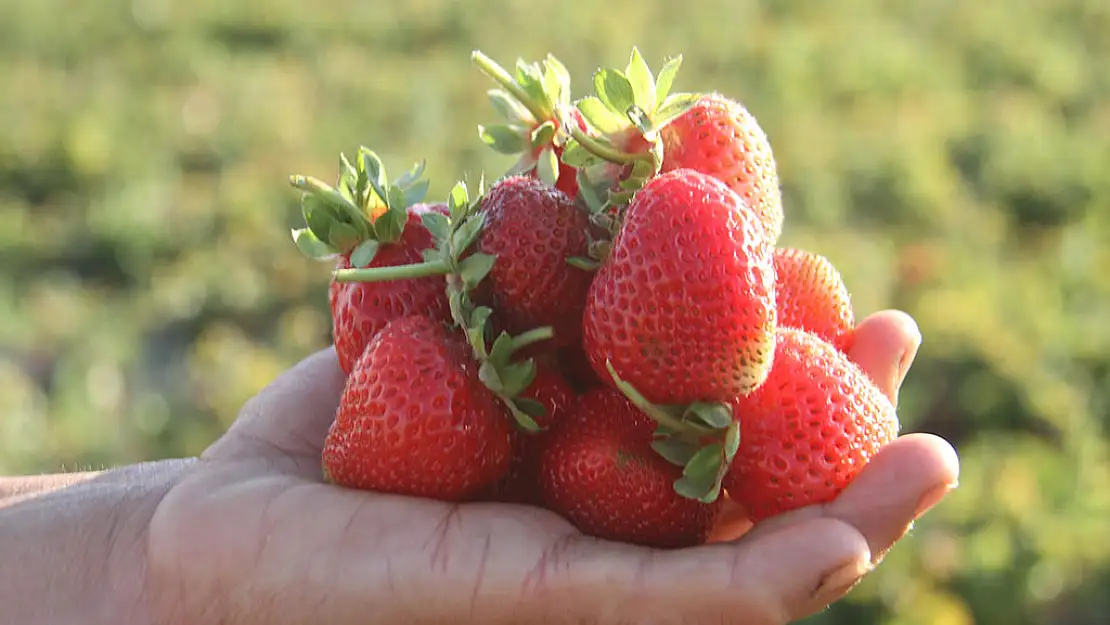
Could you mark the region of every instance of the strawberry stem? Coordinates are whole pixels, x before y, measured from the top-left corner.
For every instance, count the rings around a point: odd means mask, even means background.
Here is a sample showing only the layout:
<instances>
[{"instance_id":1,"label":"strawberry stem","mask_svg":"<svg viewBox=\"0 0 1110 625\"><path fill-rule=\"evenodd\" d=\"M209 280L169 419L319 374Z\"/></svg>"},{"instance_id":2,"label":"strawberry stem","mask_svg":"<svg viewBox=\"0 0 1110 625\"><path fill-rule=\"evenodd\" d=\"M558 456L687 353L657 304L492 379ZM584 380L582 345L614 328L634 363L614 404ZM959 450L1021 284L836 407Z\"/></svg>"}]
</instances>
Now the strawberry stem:
<instances>
[{"instance_id":1,"label":"strawberry stem","mask_svg":"<svg viewBox=\"0 0 1110 625\"><path fill-rule=\"evenodd\" d=\"M654 170L656 165L653 155L649 152L629 153L607 146L591 137L575 125L569 125L568 129L575 141L592 154L606 161L619 164L630 164L640 161L647 162Z\"/></svg>"},{"instance_id":2,"label":"strawberry stem","mask_svg":"<svg viewBox=\"0 0 1110 625\"><path fill-rule=\"evenodd\" d=\"M521 333L511 339L511 350L514 352L524 348L535 343L552 338L554 334L553 328L549 326L544 326Z\"/></svg>"},{"instance_id":3,"label":"strawberry stem","mask_svg":"<svg viewBox=\"0 0 1110 625\"><path fill-rule=\"evenodd\" d=\"M552 118L553 112L547 110L539 105L532 96L527 93L509 73L492 59L480 51L474 49L471 58L481 71L495 81L519 101L535 118L538 123Z\"/></svg>"},{"instance_id":4,"label":"strawberry stem","mask_svg":"<svg viewBox=\"0 0 1110 625\"><path fill-rule=\"evenodd\" d=\"M368 268L352 268L340 269L333 272L334 279L338 282L379 282L435 276L443 276L451 273L451 268L445 263L440 261L418 263Z\"/></svg>"},{"instance_id":5,"label":"strawberry stem","mask_svg":"<svg viewBox=\"0 0 1110 625\"><path fill-rule=\"evenodd\" d=\"M660 425L679 433L709 434L715 431L711 428L705 427L693 422L685 420L670 413L666 407L657 405L649 401L632 385L619 377L610 361L606 359L606 367L618 389L639 409L654 420Z\"/></svg>"}]
</instances>

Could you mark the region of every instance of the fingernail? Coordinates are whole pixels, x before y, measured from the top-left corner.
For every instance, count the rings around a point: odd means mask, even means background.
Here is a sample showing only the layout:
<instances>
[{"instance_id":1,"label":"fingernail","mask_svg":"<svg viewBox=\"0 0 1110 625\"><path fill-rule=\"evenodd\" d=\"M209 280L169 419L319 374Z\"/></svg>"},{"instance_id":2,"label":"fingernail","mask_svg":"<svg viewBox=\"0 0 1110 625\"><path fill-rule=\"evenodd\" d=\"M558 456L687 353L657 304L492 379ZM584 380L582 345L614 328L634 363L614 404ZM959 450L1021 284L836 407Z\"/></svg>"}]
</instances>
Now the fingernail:
<instances>
[{"instance_id":1,"label":"fingernail","mask_svg":"<svg viewBox=\"0 0 1110 625\"><path fill-rule=\"evenodd\" d=\"M853 562L832 572L822 580L814 594L815 598L831 600L845 593L858 583L862 578L874 568L869 562Z\"/></svg>"},{"instance_id":2,"label":"fingernail","mask_svg":"<svg viewBox=\"0 0 1110 625\"><path fill-rule=\"evenodd\" d=\"M915 509L914 518L918 519L933 507L939 503L948 493L957 486L953 484L951 485L942 485L934 487L926 492L920 499Z\"/></svg>"}]
</instances>

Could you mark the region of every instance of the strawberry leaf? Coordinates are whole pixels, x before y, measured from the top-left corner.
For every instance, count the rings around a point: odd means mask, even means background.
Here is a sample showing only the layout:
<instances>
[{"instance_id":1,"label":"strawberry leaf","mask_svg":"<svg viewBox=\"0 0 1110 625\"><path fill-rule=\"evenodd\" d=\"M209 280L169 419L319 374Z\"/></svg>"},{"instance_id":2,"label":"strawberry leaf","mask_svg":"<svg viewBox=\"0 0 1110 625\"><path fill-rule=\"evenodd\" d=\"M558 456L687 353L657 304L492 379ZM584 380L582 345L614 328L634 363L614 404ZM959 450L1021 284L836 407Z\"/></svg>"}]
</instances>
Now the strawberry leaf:
<instances>
[{"instance_id":1,"label":"strawberry leaf","mask_svg":"<svg viewBox=\"0 0 1110 625\"><path fill-rule=\"evenodd\" d=\"M451 190L448 196L448 204L451 222L458 224L466 217L466 213L469 207L469 199L467 187L464 183L458 182Z\"/></svg>"},{"instance_id":2,"label":"strawberry leaf","mask_svg":"<svg viewBox=\"0 0 1110 625\"><path fill-rule=\"evenodd\" d=\"M522 129L505 124L499 124L490 126L479 126L479 135L483 142L497 152L506 155L512 155L520 153L528 147L528 142Z\"/></svg>"},{"instance_id":3,"label":"strawberry leaf","mask_svg":"<svg viewBox=\"0 0 1110 625\"><path fill-rule=\"evenodd\" d=\"M426 168L426 161L421 161L414 164L415 165L402 174L398 179L394 181L394 185L403 189L407 189L420 182Z\"/></svg>"},{"instance_id":4,"label":"strawberry leaf","mask_svg":"<svg viewBox=\"0 0 1110 625\"><path fill-rule=\"evenodd\" d=\"M658 74L655 80L656 96L656 100L652 108L657 111L662 108L663 104L667 99L670 93L674 80L681 65L683 57L679 55L668 60Z\"/></svg>"},{"instance_id":5,"label":"strawberry leaf","mask_svg":"<svg viewBox=\"0 0 1110 625\"><path fill-rule=\"evenodd\" d=\"M709 427L716 429L725 429L733 423L733 413L730 407L724 404L719 403L699 402L694 402L688 406L683 416L684 420L693 419Z\"/></svg>"},{"instance_id":6,"label":"strawberry leaf","mask_svg":"<svg viewBox=\"0 0 1110 625\"><path fill-rule=\"evenodd\" d=\"M547 185L554 186L558 180L559 174L559 161L557 156L552 148L549 147L544 149L539 153L536 165L536 169L538 178Z\"/></svg>"},{"instance_id":7,"label":"strawberry leaf","mask_svg":"<svg viewBox=\"0 0 1110 625\"><path fill-rule=\"evenodd\" d=\"M492 269L495 262L495 256L488 254L480 253L476 253L469 256L460 263L459 268L459 274L466 288L471 289L475 288L489 273Z\"/></svg>"},{"instance_id":8,"label":"strawberry leaf","mask_svg":"<svg viewBox=\"0 0 1110 625\"><path fill-rule=\"evenodd\" d=\"M673 95L664 103L659 107L653 116L652 122L653 128L658 129L664 127L670 123L676 118L690 110L698 101L702 97L698 94L688 93Z\"/></svg>"},{"instance_id":9,"label":"strawberry leaf","mask_svg":"<svg viewBox=\"0 0 1110 625\"><path fill-rule=\"evenodd\" d=\"M635 97L633 87L626 76L618 70L610 68L598 70L594 76L595 91L600 101L612 111L622 115L626 114L628 109L635 103Z\"/></svg>"},{"instance_id":10,"label":"strawberry leaf","mask_svg":"<svg viewBox=\"0 0 1110 625\"><path fill-rule=\"evenodd\" d=\"M451 236L450 244L455 253L460 255L470 247L476 240L484 224L484 218L481 214L477 213L466 217Z\"/></svg>"},{"instance_id":11,"label":"strawberry leaf","mask_svg":"<svg viewBox=\"0 0 1110 625\"><path fill-rule=\"evenodd\" d=\"M380 243L373 239L367 239L358 245L351 253L350 258L350 262L352 266L361 268L366 267L372 263L380 247Z\"/></svg>"},{"instance_id":12,"label":"strawberry leaf","mask_svg":"<svg viewBox=\"0 0 1110 625\"><path fill-rule=\"evenodd\" d=\"M489 355L490 362L501 372L509 365L509 361L512 354L512 338L507 332L502 332L495 340Z\"/></svg>"},{"instance_id":13,"label":"strawberry leaf","mask_svg":"<svg viewBox=\"0 0 1110 625\"><path fill-rule=\"evenodd\" d=\"M535 400L527 398L519 398L514 401L507 402L509 409L517 424L524 430L528 432L534 433L542 431L542 429L532 416L542 416L545 412L544 406L539 402Z\"/></svg>"},{"instance_id":14,"label":"strawberry leaf","mask_svg":"<svg viewBox=\"0 0 1110 625\"><path fill-rule=\"evenodd\" d=\"M329 234L329 243L338 249L344 250L351 249L363 240L363 235L354 227L346 223L336 223L332 225Z\"/></svg>"},{"instance_id":15,"label":"strawberry leaf","mask_svg":"<svg viewBox=\"0 0 1110 625\"><path fill-rule=\"evenodd\" d=\"M734 421L727 427L724 443L724 458L726 463L731 464L737 454L741 440L740 426L738 422Z\"/></svg>"},{"instance_id":16,"label":"strawberry leaf","mask_svg":"<svg viewBox=\"0 0 1110 625\"><path fill-rule=\"evenodd\" d=\"M711 503L718 497L721 489L721 484L725 471L725 465L723 461L723 445L719 443L714 443L705 446L698 450L686 464L681 478L674 483L675 491L682 496L700 501L704 503Z\"/></svg>"},{"instance_id":17,"label":"strawberry leaf","mask_svg":"<svg viewBox=\"0 0 1110 625\"><path fill-rule=\"evenodd\" d=\"M360 170L365 171L370 185L377 197L383 201L388 198L387 185L388 187L388 181L384 165L376 153L364 146L360 146L358 157L358 166Z\"/></svg>"},{"instance_id":18,"label":"strawberry leaf","mask_svg":"<svg viewBox=\"0 0 1110 625\"><path fill-rule=\"evenodd\" d=\"M599 261L590 258L575 256L566 258L567 264L578 269L592 272L600 268L601 264Z\"/></svg>"},{"instance_id":19,"label":"strawberry leaf","mask_svg":"<svg viewBox=\"0 0 1110 625\"><path fill-rule=\"evenodd\" d=\"M515 397L528 388L534 380L536 375L536 368L533 361L529 360L524 362L508 364L500 371L500 375L503 385L503 392L510 397ZM495 355L491 353L491 360Z\"/></svg>"},{"instance_id":20,"label":"strawberry leaf","mask_svg":"<svg viewBox=\"0 0 1110 625\"><path fill-rule=\"evenodd\" d=\"M657 439L652 442L651 446L659 455L669 462L677 466L685 467L699 449L696 443L673 438Z\"/></svg>"},{"instance_id":21,"label":"strawberry leaf","mask_svg":"<svg viewBox=\"0 0 1110 625\"><path fill-rule=\"evenodd\" d=\"M450 231L450 223L447 216L439 212L429 211L421 215L421 220L424 226L437 241L442 241L448 238Z\"/></svg>"},{"instance_id":22,"label":"strawberry leaf","mask_svg":"<svg viewBox=\"0 0 1110 625\"><path fill-rule=\"evenodd\" d=\"M654 109L656 98L655 80L649 67L637 48L633 46L626 72L627 78L631 86L633 95L633 102L636 106L649 111Z\"/></svg>"},{"instance_id":23,"label":"strawberry leaf","mask_svg":"<svg viewBox=\"0 0 1110 625\"><path fill-rule=\"evenodd\" d=\"M483 306L479 306L474 308L470 315L469 321L472 328L485 328L493 312L491 308Z\"/></svg>"},{"instance_id":24,"label":"strawberry leaf","mask_svg":"<svg viewBox=\"0 0 1110 625\"><path fill-rule=\"evenodd\" d=\"M516 403L520 410L533 417L538 417L546 415L547 411L545 406L537 400L530 398L517 398ZM539 429L537 424L536 430Z\"/></svg>"},{"instance_id":25,"label":"strawberry leaf","mask_svg":"<svg viewBox=\"0 0 1110 625\"><path fill-rule=\"evenodd\" d=\"M483 384L493 392L497 394L502 394L504 390L504 386L502 382L501 378L497 369L491 361L485 360L479 367L478 375Z\"/></svg>"},{"instance_id":26,"label":"strawberry leaf","mask_svg":"<svg viewBox=\"0 0 1110 625\"><path fill-rule=\"evenodd\" d=\"M526 107L525 107L509 93L502 89L491 89L486 93L492 105L501 116L511 121L528 122L535 122L535 120Z\"/></svg>"},{"instance_id":27,"label":"strawberry leaf","mask_svg":"<svg viewBox=\"0 0 1110 625\"><path fill-rule=\"evenodd\" d=\"M587 124L604 134L619 132L627 126L627 120L625 115L616 113L605 105L600 99L594 96L589 96L578 101L576 106L581 113Z\"/></svg>"},{"instance_id":28,"label":"strawberry leaf","mask_svg":"<svg viewBox=\"0 0 1110 625\"><path fill-rule=\"evenodd\" d=\"M319 240L313 232L307 228L292 230L292 237L299 250L309 259L322 261L332 259L337 254L336 250L327 244Z\"/></svg>"},{"instance_id":29,"label":"strawberry leaf","mask_svg":"<svg viewBox=\"0 0 1110 625\"><path fill-rule=\"evenodd\" d=\"M545 146L549 146L552 142L556 133L556 124L549 120L537 126L530 134L529 145L532 148L539 148Z\"/></svg>"},{"instance_id":30,"label":"strawberry leaf","mask_svg":"<svg viewBox=\"0 0 1110 625\"><path fill-rule=\"evenodd\" d=\"M422 202L426 199L427 193L430 187L430 181L426 180L419 180L409 186L404 187L403 202L404 207L410 206Z\"/></svg>"}]
</instances>

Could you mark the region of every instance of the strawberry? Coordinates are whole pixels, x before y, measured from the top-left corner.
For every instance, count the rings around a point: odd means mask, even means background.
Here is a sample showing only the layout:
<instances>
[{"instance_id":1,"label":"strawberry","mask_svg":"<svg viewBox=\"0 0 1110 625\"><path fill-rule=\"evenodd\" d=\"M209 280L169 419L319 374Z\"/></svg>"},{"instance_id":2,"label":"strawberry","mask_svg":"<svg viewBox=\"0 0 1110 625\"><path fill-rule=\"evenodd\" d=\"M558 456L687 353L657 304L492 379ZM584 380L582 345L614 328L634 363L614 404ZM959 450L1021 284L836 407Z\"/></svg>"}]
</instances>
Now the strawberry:
<instances>
[{"instance_id":1,"label":"strawberry","mask_svg":"<svg viewBox=\"0 0 1110 625\"><path fill-rule=\"evenodd\" d=\"M497 258L484 286L476 296L476 300L495 309L499 323L509 332L523 332L538 326L551 326L554 330L554 347L578 344L581 339L581 320L592 273L569 264L568 259L588 254L589 217L564 193L535 178L514 176L499 180L480 202L485 225L476 245L478 251Z\"/></svg>"},{"instance_id":2,"label":"strawberry","mask_svg":"<svg viewBox=\"0 0 1110 625\"><path fill-rule=\"evenodd\" d=\"M563 516L585 534L609 540L621 541L662 548L677 548L704 543L719 506L717 502L708 504L680 496L671 485L682 476L682 469L666 461L652 450L653 422L616 389L600 388L583 395L563 420L550 432L541 449L539 479L545 507Z\"/></svg>"},{"instance_id":3,"label":"strawberry","mask_svg":"<svg viewBox=\"0 0 1110 625\"><path fill-rule=\"evenodd\" d=\"M588 130L587 124L570 100L570 77L565 67L550 54L541 63L526 63L519 59L512 75L480 51L473 51L472 60L481 71L500 86L487 92L491 102L507 122L490 126L479 126L479 135L484 142L497 152L519 158L506 175L527 175L535 177L558 189L573 199L578 195L577 170L561 160L564 144L569 135L564 125L567 121L583 132Z\"/></svg>"},{"instance_id":4,"label":"strawberry","mask_svg":"<svg viewBox=\"0 0 1110 625\"><path fill-rule=\"evenodd\" d=\"M777 248L774 252L774 261L776 273L776 302L779 326L801 329L811 332L844 352L850 347L855 325L850 295L838 271L828 258L807 251L791 248Z\"/></svg>"},{"instance_id":5,"label":"strawberry","mask_svg":"<svg viewBox=\"0 0 1110 625\"><path fill-rule=\"evenodd\" d=\"M506 409L494 393L479 379L478 366L465 339L440 322L425 316L406 316L391 321L374 337L348 377L334 422L326 438L323 453L323 468L329 481L350 488L455 501L465 499L501 477L509 468L512 452L512 428Z\"/></svg>"},{"instance_id":6,"label":"strawberry","mask_svg":"<svg viewBox=\"0 0 1110 625\"><path fill-rule=\"evenodd\" d=\"M596 372L611 381L606 362L649 401L662 404L688 404L699 401L726 401L759 387L770 369L776 323L773 253L757 215L747 210L742 198L717 179L693 170L677 170L651 178L630 202L617 235L589 290L583 321L584 348Z\"/></svg>"},{"instance_id":7,"label":"strawberry","mask_svg":"<svg viewBox=\"0 0 1110 625\"><path fill-rule=\"evenodd\" d=\"M722 484L732 500L744 507L754 522L803 506L828 502L841 492L883 446L895 439L900 427L893 405L864 372L843 353L811 332L782 327L777 332L773 367L765 383L749 395L734 400L734 413L740 425L739 447Z\"/></svg>"},{"instance_id":8,"label":"strawberry","mask_svg":"<svg viewBox=\"0 0 1110 625\"><path fill-rule=\"evenodd\" d=\"M596 136L571 130L573 138L566 144L563 161L583 169L590 184L586 197L608 195L619 204L652 175L682 169L691 169L717 178L744 199L747 207L759 216L771 244L778 240L783 222L782 200L776 164L768 137L753 115L740 103L718 93L671 93L671 88L681 62L681 56L669 60L656 77L634 47L629 63L624 70L602 69L595 75L595 95L578 100L577 107ZM590 202L595 208L604 197Z\"/></svg>"},{"instance_id":9,"label":"strawberry","mask_svg":"<svg viewBox=\"0 0 1110 625\"><path fill-rule=\"evenodd\" d=\"M544 438L554 425L561 421L577 399L575 392L566 380L554 369L546 365L537 365L535 378L521 397L534 399L545 407L545 413L534 420L544 430L540 432L514 431L512 460L506 475L483 494L483 499L508 503L523 503L537 505L541 503L537 474L540 451Z\"/></svg>"},{"instance_id":10,"label":"strawberry","mask_svg":"<svg viewBox=\"0 0 1110 625\"><path fill-rule=\"evenodd\" d=\"M524 176L511 176L497 181L489 191L481 193L476 201L479 206L473 231L467 234L475 243L475 254L490 261L488 267L483 266L482 284L474 290L474 302L496 311L492 326L499 330L524 333L538 327L550 327L554 335L545 348L579 344L581 336L581 318L593 273L571 262L589 253L591 225L587 214L562 192L535 178ZM340 272L347 282L373 282L449 274L456 267L440 255L411 265ZM442 238L443 223L432 220L433 235Z\"/></svg>"},{"instance_id":11,"label":"strawberry","mask_svg":"<svg viewBox=\"0 0 1110 625\"><path fill-rule=\"evenodd\" d=\"M745 199L746 205L758 214L772 242L777 240L781 232L783 221L782 201L776 165L768 137L755 118L743 105L718 93L703 94L691 108L659 130L664 156L660 171L664 172L687 168L710 175L722 181Z\"/></svg>"},{"instance_id":12,"label":"strawberry","mask_svg":"<svg viewBox=\"0 0 1110 625\"><path fill-rule=\"evenodd\" d=\"M391 320L409 314L422 314L446 321L450 318L447 298L443 281L434 277L423 277L406 280L372 283L341 283L333 280L329 287L329 303L333 321L333 340L341 368L348 373L373 336ZM399 240L381 246L373 260L362 267L386 267L422 261L422 251L433 246L432 236L422 223L421 216L428 211L444 212L445 205L416 204L407 208L408 216L404 230ZM336 265L336 270L354 267L349 253L340 255Z\"/></svg>"},{"instance_id":13,"label":"strawberry","mask_svg":"<svg viewBox=\"0 0 1110 625\"><path fill-rule=\"evenodd\" d=\"M423 250L433 246L433 238L421 219L427 211L445 213L445 205L420 203L427 188L427 182L419 180L423 167L417 166L392 185L388 182L381 160L368 148L361 148L356 166L342 158L339 186L334 188L310 177L293 176L292 185L304 191L301 207L307 227L293 232L299 250L311 258L321 260L335 259L335 269L396 266L421 261ZM443 279L433 277L419 277L413 279L376 283L343 283L333 280L329 286L328 298L333 324L333 339L341 369L348 374L372 338L391 320L407 314L421 314L446 321L451 318Z\"/></svg>"}]
</instances>

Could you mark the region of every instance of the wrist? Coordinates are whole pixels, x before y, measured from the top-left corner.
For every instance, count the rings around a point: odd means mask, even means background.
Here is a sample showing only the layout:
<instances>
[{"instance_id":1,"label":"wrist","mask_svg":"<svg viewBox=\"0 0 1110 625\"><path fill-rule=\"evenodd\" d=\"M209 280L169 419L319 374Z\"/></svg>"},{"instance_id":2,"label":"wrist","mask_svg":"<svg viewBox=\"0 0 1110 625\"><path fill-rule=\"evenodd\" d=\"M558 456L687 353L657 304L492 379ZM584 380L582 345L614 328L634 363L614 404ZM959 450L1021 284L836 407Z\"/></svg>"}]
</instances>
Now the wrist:
<instances>
[{"instance_id":1,"label":"wrist","mask_svg":"<svg viewBox=\"0 0 1110 625\"><path fill-rule=\"evenodd\" d=\"M146 539L148 523L160 501L191 462L176 460L132 465L102 472L10 479L0 486L0 549L5 555L0 564L0 603L16 622L28 625L59 622L108 623L123 625L149 623L146 607Z\"/></svg>"}]
</instances>

